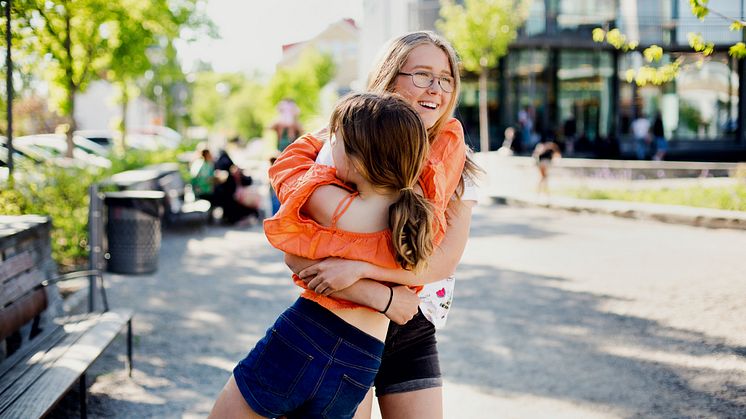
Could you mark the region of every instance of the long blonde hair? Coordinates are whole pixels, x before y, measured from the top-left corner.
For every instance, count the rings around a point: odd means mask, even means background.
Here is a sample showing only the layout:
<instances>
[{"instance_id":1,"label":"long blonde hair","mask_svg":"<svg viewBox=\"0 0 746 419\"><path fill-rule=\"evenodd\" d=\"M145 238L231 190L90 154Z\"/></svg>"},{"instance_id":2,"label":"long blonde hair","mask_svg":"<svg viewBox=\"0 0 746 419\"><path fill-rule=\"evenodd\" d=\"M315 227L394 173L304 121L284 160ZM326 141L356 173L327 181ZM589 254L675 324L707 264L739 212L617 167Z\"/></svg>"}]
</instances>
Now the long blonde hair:
<instances>
[{"instance_id":1,"label":"long blonde hair","mask_svg":"<svg viewBox=\"0 0 746 419\"><path fill-rule=\"evenodd\" d=\"M417 31L402 35L391 40L379 56L377 64L368 77L368 91L376 93L394 93L396 79L406 62L413 49L422 45L430 44L442 50L448 59L451 75L454 80L454 88L449 101L442 116L433 125L427 129L429 141L433 142L446 123L452 118L457 103L461 85L460 74L457 55L450 43L439 35L431 31ZM464 184L464 175L472 179L476 178L483 170L472 160L469 152L467 156L463 174L456 193L460 197L463 192Z\"/></svg>"},{"instance_id":2,"label":"long blonde hair","mask_svg":"<svg viewBox=\"0 0 746 419\"><path fill-rule=\"evenodd\" d=\"M330 132L338 136L337 140L343 141L345 152L354 168L379 192L399 195L389 208L389 226L392 232L392 242L397 261L403 268L418 271L424 267L428 257L433 253L433 213L431 205L426 199L413 190L429 152L429 143L426 130L417 112L403 99L390 94L355 93L340 99L332 113L330 121ZM392 136L398 141L389 141Z\"/></svg>"}]
</instances>

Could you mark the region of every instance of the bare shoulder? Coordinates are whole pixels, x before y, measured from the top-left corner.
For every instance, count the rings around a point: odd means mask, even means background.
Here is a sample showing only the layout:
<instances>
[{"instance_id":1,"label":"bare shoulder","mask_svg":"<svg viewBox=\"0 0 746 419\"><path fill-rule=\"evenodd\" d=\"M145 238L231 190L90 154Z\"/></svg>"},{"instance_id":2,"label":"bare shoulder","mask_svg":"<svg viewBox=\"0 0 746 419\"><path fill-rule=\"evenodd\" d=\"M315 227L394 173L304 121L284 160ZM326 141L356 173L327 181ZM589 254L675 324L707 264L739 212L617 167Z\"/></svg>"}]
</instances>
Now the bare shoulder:
<instances>
[{"instance_id":1,"label":"bare shoulder","mask_svg":"<svg viewBox=\"0 0 746 419\"><path fill-rule=\"evenodd\" d=\"M331 220L334 212L340 201L349 195L349 191L341 187L334 185L323 185L316 188L303 207L302 210L305 214L320 224L326 226L331 226Z\"/></svg>"}]
</instances>

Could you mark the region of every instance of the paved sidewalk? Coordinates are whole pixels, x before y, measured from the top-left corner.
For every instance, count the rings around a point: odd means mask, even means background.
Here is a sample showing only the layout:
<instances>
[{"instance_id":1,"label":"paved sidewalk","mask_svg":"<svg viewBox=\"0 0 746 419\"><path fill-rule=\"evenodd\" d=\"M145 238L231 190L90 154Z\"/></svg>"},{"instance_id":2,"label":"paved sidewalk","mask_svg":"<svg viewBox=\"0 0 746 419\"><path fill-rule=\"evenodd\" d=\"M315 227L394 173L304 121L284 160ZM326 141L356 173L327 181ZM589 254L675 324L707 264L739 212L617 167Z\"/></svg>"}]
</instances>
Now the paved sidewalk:
<instances>
[{"instance_id":1,"label":"paved sidewalk","mask_svg":"<svg viewBox=\"0 0 746 419\"><path fill-rule=\"evenodd\" d=\"M679 417L694 406L702 417L715 412L745 412L746 400L736 394L746 380L742 332L731 333L743 319L740 299L745 285L734 272L703 282L674 273L668 274L669 260L649 260L644 264L647 275L618 268L629 258L644 260L648 249L625 247L632 239L658 246L655 237L677 237L676 242L719 249L728 256L713 262L727 272L744 239L738 231L700 229L585 214L561 214L542 209L521 210L487 204L476 209L471 238L458 273L461 283L448 327L438 334L445 379L445 418L622 418L642 414L648 417ZM269 246L260 227L236 228L215 226L199 229L164 233L158 273L150 275L106 275L111 306L134 308L134 377L129 379L124 368L125 346L121 337L90 370L89 411L92 417L121 418L143 417L176 418L205 417L236 362L244 356L274 320L298 295L280 253ZM77 416L77 395L73 392L53 417ZM695 262L702 249L676 250L676 257ZM532 263L536 254L549 255L565 252L538 265ZM595 258L587 254L602 249L607 253ZM619 278L603 272L610 264ZM705 269L683 268L696 276ZM650 395L665 394L660 401Z\"/></svg>"}]
</instances>

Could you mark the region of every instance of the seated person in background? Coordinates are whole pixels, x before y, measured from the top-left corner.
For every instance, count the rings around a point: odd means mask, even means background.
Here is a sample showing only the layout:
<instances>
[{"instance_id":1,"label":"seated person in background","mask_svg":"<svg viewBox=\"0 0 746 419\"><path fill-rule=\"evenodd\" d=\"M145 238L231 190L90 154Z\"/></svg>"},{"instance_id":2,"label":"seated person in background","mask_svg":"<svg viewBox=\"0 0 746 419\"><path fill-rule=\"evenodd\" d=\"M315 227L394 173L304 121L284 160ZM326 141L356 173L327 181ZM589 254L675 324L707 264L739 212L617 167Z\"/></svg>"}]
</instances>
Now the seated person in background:
<instances>
[{"instance_id":1,"label":"seated person in background","mask_svg":"<svg viewBox=\"0 0 746 419\"><path fill-rule=\"evenodd\" d=\"M200 144L197 149L198 157L191 163L190 167L191 185L196 199L205 199L212 202L215 183L215 173L214 160L210 151L205 144Z\"/></svg>"}]
</instances>

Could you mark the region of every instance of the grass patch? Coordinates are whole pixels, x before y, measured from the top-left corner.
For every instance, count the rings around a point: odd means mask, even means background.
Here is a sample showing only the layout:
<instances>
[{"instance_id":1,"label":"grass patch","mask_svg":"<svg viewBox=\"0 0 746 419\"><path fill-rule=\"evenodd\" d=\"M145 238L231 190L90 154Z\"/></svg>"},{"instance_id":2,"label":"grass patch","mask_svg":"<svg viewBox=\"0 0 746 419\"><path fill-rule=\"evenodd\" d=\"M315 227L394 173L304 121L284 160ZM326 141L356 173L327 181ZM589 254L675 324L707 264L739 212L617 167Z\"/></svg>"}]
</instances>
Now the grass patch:
<instances>
[{"instance_id":1,"label":"grass patch","mask_svg":"<svg viewBox=\"0 0 746 419\"><path fill-rule=\"evenodd\" d=\"M614 200L688 206L741 211L746 211L746 184L740 183L731 187L709 187L697 186L677 188L629 190L617 189L606 190L585 188L566 190L564 194L575 198L586 199Z\"/></svg>"}]
</instances>

